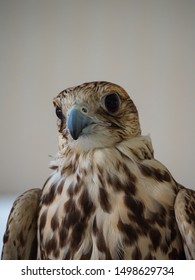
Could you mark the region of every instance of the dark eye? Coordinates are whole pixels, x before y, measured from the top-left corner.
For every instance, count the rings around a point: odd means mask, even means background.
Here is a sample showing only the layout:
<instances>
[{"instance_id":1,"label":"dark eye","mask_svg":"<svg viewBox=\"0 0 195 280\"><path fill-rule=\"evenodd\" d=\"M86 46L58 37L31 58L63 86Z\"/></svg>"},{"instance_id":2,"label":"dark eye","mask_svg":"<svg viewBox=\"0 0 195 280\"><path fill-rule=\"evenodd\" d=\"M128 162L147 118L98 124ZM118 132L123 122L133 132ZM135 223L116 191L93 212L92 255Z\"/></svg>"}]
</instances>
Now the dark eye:
<instances>
[{"instance_id":1,"label":"dark eye","mask_svg":"<svg viewBox=\"0 0 195 280\"><path fill-rule=\"evenodd\" d=\"M64 117L61 109L58 105L56 108L56 114L58 118L62 120Z\"/></svg>"},{"instance_id":2,"label":"dark eye","mask_svg":"<svg viewBox=\"0 0 195 280\"><path fill-rule=\"evenodd\" d=\"M120 101L119 97L117 93L114 93L107 95L104 100L104 102L105 106L108 111L108 112L113 113L117 112L119 108L120 102Z\"/></svg>"}]
</instances>

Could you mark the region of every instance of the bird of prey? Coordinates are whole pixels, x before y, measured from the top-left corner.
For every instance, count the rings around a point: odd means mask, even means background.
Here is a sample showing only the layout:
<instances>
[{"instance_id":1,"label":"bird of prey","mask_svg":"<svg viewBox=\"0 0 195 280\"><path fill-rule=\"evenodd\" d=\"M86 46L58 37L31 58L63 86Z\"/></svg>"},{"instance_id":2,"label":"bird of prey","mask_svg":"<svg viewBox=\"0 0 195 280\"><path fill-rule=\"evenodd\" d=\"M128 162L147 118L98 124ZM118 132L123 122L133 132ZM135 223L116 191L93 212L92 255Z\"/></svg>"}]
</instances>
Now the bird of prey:
<instances>
[{"instance_id":1,"label":"bird of prey","mask_svg":"<svg viewBox=\"0 0 195 280\"><path fill-rule=\"evenodd\" d=\"M123 88L113 83L101 81L87 83L74 87L69 88L59 93L53 101L56 110L59 141L59 151L51 163L52 173L45 183L42 189L31 189L20 196L14 203L9 216L3 242L2 259L65 259L69 260L90 259L96 260L111 259L195 259L195 192L182 186L176 182L166 167L154 158L150 136L142 136L139 121L138 112L132 100Z\"/></svg>"}]
</instances>

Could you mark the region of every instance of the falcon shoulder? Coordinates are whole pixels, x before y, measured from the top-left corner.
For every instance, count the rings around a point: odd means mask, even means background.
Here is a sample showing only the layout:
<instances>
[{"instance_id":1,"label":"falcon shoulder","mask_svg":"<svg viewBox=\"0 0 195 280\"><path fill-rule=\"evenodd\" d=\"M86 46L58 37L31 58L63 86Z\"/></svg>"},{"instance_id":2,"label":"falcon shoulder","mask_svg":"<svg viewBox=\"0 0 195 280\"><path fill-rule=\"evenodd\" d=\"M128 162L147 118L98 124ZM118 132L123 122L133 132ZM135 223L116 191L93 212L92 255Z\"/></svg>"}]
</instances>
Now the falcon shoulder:
<instances>
[{"instance_id":1,"label":"falcon shoulder","mask_svg":"<svg viewBox=\"0 0 195 280\"><path fill-rule=\"evenodd\" d=\"M194 191L190 189L186 189L184 188L179 191L176 197L175 206L175 213L176 219L183 241L184 248L187 260L188 259L195 259L195 191Z\"/></svg>"},{"instance_id":2,"label":"falcon shoulder","mask_svg":"<svg viewBox=\"0 0 195 280\"><path fill-rule=\"evenodd\" d=\"M2 254L1 258L5 260L32 259L36 259L37 243L37 223L38 209L39 201L41 193L41 189L35 188L37 189L32 189L25 192L17 198L14 202L8 218L7 225L3 240L3 247Z\"/></svg>"}]
</instances>

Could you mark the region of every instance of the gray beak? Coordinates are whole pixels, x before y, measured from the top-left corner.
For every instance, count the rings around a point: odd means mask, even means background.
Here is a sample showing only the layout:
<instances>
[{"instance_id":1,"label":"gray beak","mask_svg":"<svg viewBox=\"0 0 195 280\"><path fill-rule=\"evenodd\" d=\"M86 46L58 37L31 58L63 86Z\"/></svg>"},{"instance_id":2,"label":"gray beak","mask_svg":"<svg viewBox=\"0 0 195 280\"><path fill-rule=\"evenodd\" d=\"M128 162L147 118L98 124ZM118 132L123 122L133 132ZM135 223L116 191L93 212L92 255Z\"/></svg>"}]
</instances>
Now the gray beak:
<instances>
[{"instance_id":1,"label":"gray beak","mask_svg":"<svg viewBox=\"0 0 195 280\"><path fill-rule=\"evenodd\" d=\"M74 140L76 140L78 139L80 135L85 134L88 132L90 132L89 126L95 123L92 118L91 118L86 114L85 113L80 111L80 108L76 107L73 107L69 112L67 123L67 126L71 135Z\"/></svg>"}]
</instances>

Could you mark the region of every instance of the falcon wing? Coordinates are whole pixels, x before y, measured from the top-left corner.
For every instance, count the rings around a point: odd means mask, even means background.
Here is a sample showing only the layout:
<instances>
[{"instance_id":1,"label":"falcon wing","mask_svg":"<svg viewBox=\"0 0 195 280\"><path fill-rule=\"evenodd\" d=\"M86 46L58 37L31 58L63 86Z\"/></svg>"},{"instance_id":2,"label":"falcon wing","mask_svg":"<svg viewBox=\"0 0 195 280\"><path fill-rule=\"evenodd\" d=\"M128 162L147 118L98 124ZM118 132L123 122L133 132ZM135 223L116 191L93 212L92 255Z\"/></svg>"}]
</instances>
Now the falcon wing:
<instances>
[{"instance_id":1,"label":"falcon wing","mask_svg":"<svg viewBox=\"0 0 195 280\"><path fill-rule=\"evenodd\" d=\"M183 240L185 253L187 259L195 259L195 191L188 189L181 189L178 194L176 198L175 205L175 213L178 226L179 229Z\"/></svg>"},{"instance_id":2,"label":"falcon wing","mask_svg":"<svg viewBox=\"0 0 195 280\"><path fill-rule=\"evenodd\" d=\"M38 209L39 201L41 193L41 189L32 189L27 191L17 198L14 203L8 218L7 227L4 235L3 242L2 259L16 260L19 259L36 259L37 249L37 221Z\"/></svg>"}]
</instances>

